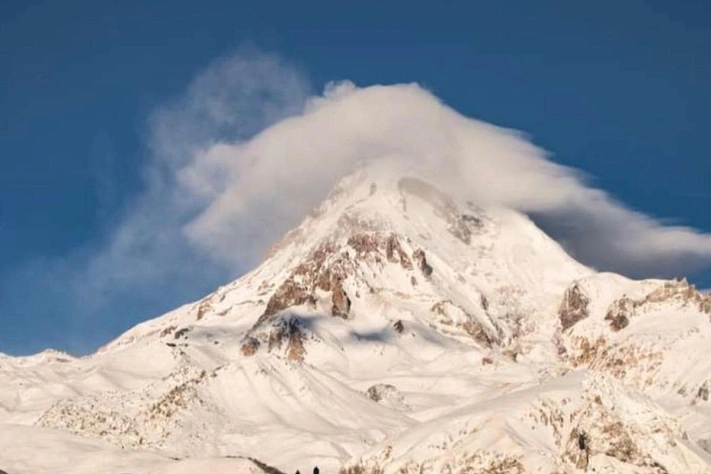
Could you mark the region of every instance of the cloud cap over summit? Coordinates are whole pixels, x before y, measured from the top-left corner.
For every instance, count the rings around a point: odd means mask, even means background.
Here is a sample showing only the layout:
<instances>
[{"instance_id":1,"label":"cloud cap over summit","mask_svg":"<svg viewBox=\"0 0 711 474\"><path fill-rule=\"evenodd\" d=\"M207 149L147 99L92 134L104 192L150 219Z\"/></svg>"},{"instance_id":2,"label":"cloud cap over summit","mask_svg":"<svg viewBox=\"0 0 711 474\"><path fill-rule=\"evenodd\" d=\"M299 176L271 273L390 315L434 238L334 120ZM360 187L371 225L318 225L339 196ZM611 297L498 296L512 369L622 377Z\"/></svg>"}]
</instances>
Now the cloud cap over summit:
<instances>
[{"instance_id":1,"label":"cloud cap over summit","mask_svg":"<svg viewBox=\"0 0 711 474\"><path fill-rule=\"evenodd\" d=\"M671 226L628 208L603 191L590 186L578 171L551 161L548 154L519 133L463 116L416 83L359 88L348 82L329 85L321 96L309 98L301 112L275 124L245 142L215 144L196 154L193 162L179 171L179 181L187 192L204 198L205 209L183 227L192 242L216 257L244 264L268 243L293 226L322 199L337 179L370 162L387 162L395 173L422 175L457 196L480 204L510 207L534 215L575 257L594 267L635 276L674 276L704 267L711 257L711 237L685 227Z\"/></svg>"}]
</instances>

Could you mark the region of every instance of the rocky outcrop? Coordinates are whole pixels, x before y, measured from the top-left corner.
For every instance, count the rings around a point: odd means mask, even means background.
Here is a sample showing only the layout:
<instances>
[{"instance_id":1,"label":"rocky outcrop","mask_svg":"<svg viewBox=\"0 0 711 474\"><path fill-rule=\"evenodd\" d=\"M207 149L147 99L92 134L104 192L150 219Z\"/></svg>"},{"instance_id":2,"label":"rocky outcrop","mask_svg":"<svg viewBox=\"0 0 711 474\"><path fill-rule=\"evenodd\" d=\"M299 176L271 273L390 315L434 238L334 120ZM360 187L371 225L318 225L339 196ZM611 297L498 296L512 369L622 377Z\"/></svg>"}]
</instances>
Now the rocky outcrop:
<instances>
[{"instance_id":1,"label":"rocky outcrop","mask_svg":"<svg viewBox=\"0 0 711 474\"><path fill-rule=\"evenodd\" d=\"M200 320L212 313L214 314L215 306L224 301L226 294L224 291L220 291L218 290L209 295L201 300L193 307L193 311L195 311L196 316L196 320ZM224 316L225 312L222 312L217 315Z\"/></svg>"},{"instance_id":2,"label":"rocky outcrop","mask_svg":"<svg viewBox=\"0 0 711 474\"><path fill-rule=\"evenodd\" d=\"M259 340L253 337L247 337L243 342L240 349L243 356L248 357L252 356L259 350L260 344Z\"/></svg>"},{"instance_id":3,"label":"rocky outcrop","mask_svg":"<svg viewBox=\"0 0 711 474\"><path fill-rule=\"evenodd\" d=\"M366 392L366 396L370 399L375 402L379 402L385 399L394 398L402 399L402 396L395 386L388 384L377 384L368 388Z\"/></svg>"},{"instance_id":4,"label":"rocky outcrop","mask_svg":"<svg viewBox=\"0 0 711 474\"><path fill-rule=\"evenodd\" d=\"M413 259L418 269L427 277L428 277L432 274L433 270L431 266L427 261L425 252L421 249L417 249L413 254Z\"/></svg>"},{"instance_id":5,"label":"rocky outcrop","mask_svg":"<svg viewBox=\"0 0 711 474\"><path fill-rule=\"evenodd\" d=\"M642 308L661 303L673 303L682 307L692 307L711 316L711 296L701 294L696 288L685 280L667 281L653 290L642 299L634 300L625 296L613 302L610 306L605 317L613 331L617 332L628 326L631 320Z\"/></svg>"},{"instance_id":6,"label":"rocky outcrop","mask_svg":"<svg viewBox=\"0 0 711 474\"><path fill-rule=\"evenodd\" d=\"M437 321L440 324L456 328L473 339L479 344L486 347L490 347L499 341L498 337L485 328L483 324L472 315L460 307L448 300L444 300L436 303L432 306L431 311L438 316Z\"/></svg>"},{"instance_id":7,"label":"rocky outcrop","mask_svg":"<svg viewBox=\"0 0 711 474\"><path fill-rule=\"evenodd\" d=\"M198 321L202 319L208 313L211 308L211 305L209 300L208 299L204 299L198 304L196 318Z\"/></svg>"},{"instance_id":8,"label":"rocky outcrop","mask_svg":"<svg viewBox=\"0 0 711 474\"><path fill-rule=\"evenodd\" d=\"M305 338L305 334L301 327L301 324L297 318L286 318L281 319L274 323L267 336L267 350L270 352L276 352L284 348L284 355L289 360L298 362L302 362L306 354L306 350L304 344Z\"/></svg>"},{"instance_id":9,"label":"rocky outcrop","mask_svg":"<svg viewBox=\"0 0 711 474\"><path fill-rule=\"evenodd\" d=\"M407 270L412 269L412 261L402 247L402 246L398 237L394 235L389 235L386 241L385 251L387 260L392 263L397 263Z\"/></svg>"},{"instance_id":10,"label":"rocky outcrop","mask_svg":"<svg viewBox=\"0 0 711 474\"><path fill-rule=\"evenodd\" d=\"M636 303L628 298L624 297L612 303L608 310L604 319L609 323L611 329L616 332L621 330L628 326L631 317L636 307Z\"/></svg>"},{"instance_id":11,"label":"rocky outcrop","mask_svg":"<svg viewBox=\"0 0 711 474\"><path fill-rule=\"evenodd\" d=\"M667 474L668 472L661 463L664 458L659 452L646 446L639 444L639 439L652 432L659 439L665 439L670 445L676 446L674 439L680 439L683 435L682 431L669 420L658 416L651 421L641 424L621 418L612 401L603 396L590 394L588 401L572 418L574 425L570 432L564 445L564 457L578 469L585 470L589 467L590 460L597 456L604 456L635 468L635 472L655 474ZM648 407L638 406L640 410L648 411Z\"/></svg>"},{"instance_id":12,"label":"rocky outcrop","mask_svg":"<svg viewBox=\"0 0 711 474\"><path fill-rule=\"evenodd\" d=\"M589 299L580 286L576 283L565 291L559 310L559 317L562 329L564 331L570 328L580 321L589 316Z\"/></svg>"},{"instance_id":13,"label":"rocky outcrop","mask_svg":"<svg viewBox=\"0 0 711 474\"><path fill-rule=\"evenodd\" d=\"M332 296L332 316L339 317L347 319L349 315L351 306L351 301L344 289L342 280L337 277L331 286Z\"/></svg>"},{"instance_id":14,"label":"rocky outcrop","mask_svg":"<svg viewBox=\"0 0 711 474\"><path fill-rule=\"evenodd\" d=\"M283 283L269 300L263 314L260 318L261 321L287 308L307 304L314 305L316 300L313 294L312 288L309 288L309 285L302 281L297 282L296 276L301 274L298 270Z\"/></svg>"},{"instance_id":15,"label":"rocky outcrop","mask_svg":"<svg viewBox=\"0 0 711 474\"><path fill-rule=\"evenodd\" d=\"M261 325L278 313L288 308L301 305L314 306L317 300L316 289L320 289L324 291L331 291L333 287L337 285L342 290L341 280L345 277L345 271L343 263L344 258L334 258L336 247L330 242L321 245L306 258L276 290L270 298L263 313L254 327Z\"/></svg>"},{"instance_id":16,"label":"rocky outcrop","mask_svg":"<svg viewBox=\"0 0 711 474\"><path fill-rule=\"evenodd\" d=\"M292 326L288 335L287 359L293 361L302 362L306 353L304 345L304 336L298 326Z\"/></svg>"},{"instance_id":17,"label":"rocky outcrop","mask_svg":"<svg viewBox=\"0 0 711 474\"><path fill-rule=\"evenodd\" d=\"M642 301L636 302L636 307L641 307L650 304L665 302L674 302L683 307L693 307L697 309L701 312L711 316L711 295L705 295L699 292L694 285L689 284L686 279L680 279L666 282L647 295Z\"/></svg>"},{"instance_id":18,"label":"rocky outcrop","mask_svg":"<svg viewBox=\"0 0 711 474\"><path fill-rule=\"evenodd\" d=\"M346 318L350 316L351 300L344 288L344 281L355 272L359 261L366 260L381 264L385 261L398 264L405 270L413 270L413 260L424 275L432 274L432 268L427 262L424 252L418 249L411 258L405 250L401 241L397 235L378 232L355 233L347 238L347 247L339 249L333 242L327 242L321 245L306 258L276 290L269 299L265 309L256 326L260 325L285 309L299 305L315 306L317 300L316 289L332 293L331 301L332 303L331 312L333 316Z\"/></svg>"},{"instance_id":19,"label":"rocky outcrop","mask_svg":"<svg viewBox=\"0 0 711 474\"><path fill-rule=\"evenodd\" d=\"M317 289L331 293L331 316L346 318L350 317L351 300L344 287L345 280L355 272L359 261L366 260L380 264L385 261L397 264L408 271L416 267L426 278L432 274L433 268L428 262L425 252L419 248L410 257L398 235L379 232L366 232L349 235L346 248L340 249L332 242L322 244L306 258L276 290L269 299L263 313L255 326L261 325L281 311L291 307L305 305L314 307L318 299L316 293ZM413 286L418 282L412 274L410 278Z\"/></svg>"},{"instance_id":20,"label":"rocky outcrop","mask_svg":"<svg viewBox=\"0 0 711 474\"><path fill-rule=\"evenodd\" d=\"M492 347L492 339L484 328L481 324L472 320L462 322L461 326L467 334L482 345L488 347Z\"/></svg>"},{"instance_id":21,"label":"rocky outcrop","mask_svg":"<svg viewBox=\"0 0 711 474\"><path fill-rule=\"evenodd\" d=\"M432 274L432 267L428 262L424 251L420 249L409 256L401 239L395 234L375 231L351 234L348 238L345 246L341 247L331 241L321 244L304 259L276 289L268 300L264 311L245 338L242 347L242 353L247 356L252 355L258 350L261 344L268 343L270 348L274 346L273 341L268 341L264 335L258 336L269 323L277 320L280 313L289 308L300 306L305 306L315 309L318 301L322 301L323 295L318 292L330 292L330 316L347 319L351 317L352 300L346 289L347 279L360 271L359 263L365 261L378 265L389 263L397 264L405 271L412 271L415 267L427 277ZM485 344L491 343L485 330L471 322L461 326L469 335ZM415 275L410 275L411 280L416 284ZM301 352L296 342L296 353ZM359 281L367 286L368 282Z\"/></svg>"},{"instance_id":22,"label":"rocky outcrop","mask_svg":"<svg viewBox=\"0 0 711 474\"><path fill-rule=\"evenodd\" d=\"M697 392L696 396L694 400L696 402L702 401L706 402L710 400L711 394L711 380L708 380L702 384L699 388Z\"/></svg>"}]
</instances>

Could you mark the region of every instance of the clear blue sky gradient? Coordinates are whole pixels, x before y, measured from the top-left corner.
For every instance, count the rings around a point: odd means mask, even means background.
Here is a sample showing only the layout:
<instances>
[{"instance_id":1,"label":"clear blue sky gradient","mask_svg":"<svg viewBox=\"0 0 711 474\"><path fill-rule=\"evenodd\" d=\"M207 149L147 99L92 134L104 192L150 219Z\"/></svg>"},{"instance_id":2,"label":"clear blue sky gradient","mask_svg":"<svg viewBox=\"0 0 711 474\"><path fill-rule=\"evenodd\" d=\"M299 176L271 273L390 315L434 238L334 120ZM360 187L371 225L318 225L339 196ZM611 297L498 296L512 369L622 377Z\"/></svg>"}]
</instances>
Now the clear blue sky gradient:
<instances>
[{"instance_id":1,"label":"clear blue sky gradient","mask_svg":"<svg viewBox=\"0 0 711 474\"><path fill-rule=\"evenodd\" d=\"M147 116L155 107L180 95L194 74L215 59L247 45L278 54L302 69L317 89L332 79L349 79L360 85L417 81L464 114L528 132L536 143L553 152L555 160L588 172L596 184L635 209L711 233L711 199L708 118L711 101L711 1L661 1L535 2L523 1L415 2L269 2L243 1L105 2L100 1L0 2L0 268L5 276L32 260L62 256L96 244L116 220L128 200L142 189L140 169L147 153L144 144ZM139 321L198 296L206 289L198 286L191 293L170 296L140 308L116 307L93 323L81 344L65 323L70 316L54 313L50 303L41 311L24 309L0 290L0 352L25 353L50 345L78 352L95 346ZM711 286L711 272L693 276L699 286ZM30 298L44 298L39 288Z\"/></svg>"}]
</instances>

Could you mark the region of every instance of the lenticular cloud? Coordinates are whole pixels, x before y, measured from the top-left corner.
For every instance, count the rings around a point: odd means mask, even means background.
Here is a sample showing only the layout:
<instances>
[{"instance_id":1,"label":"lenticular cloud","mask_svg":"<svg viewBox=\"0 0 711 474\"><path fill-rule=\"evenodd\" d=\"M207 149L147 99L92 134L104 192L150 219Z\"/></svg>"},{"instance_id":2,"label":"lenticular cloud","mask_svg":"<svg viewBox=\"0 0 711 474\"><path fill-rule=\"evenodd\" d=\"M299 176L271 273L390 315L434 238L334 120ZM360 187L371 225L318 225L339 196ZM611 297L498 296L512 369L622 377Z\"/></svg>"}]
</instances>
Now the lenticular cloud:
<instances>
[{"instance_id":1,"label":"lenticular cloud","mask_svg":"<svg viewBox=\"0 0 711 474\"><path fill-rule=\"evenodd\" d=\"M522 134L463 116L417 84L407 84L359 88L350 83L330 84L322 95L308 99L299 112L268 127L247 141L216 143L201 150L188 165L178 170L178 181L184 192L202 197L205 204L201 211L183 227L191 242L217 258L244 264L268 244L294 225L323 198L335 181L362 165L377 161L388 162L400 172L423 175L457 195L481 204L508 206L536 216L576 257L597 268L618 271L633 276L676 275L707 264L711 258L711 237L688 228L665 226L650 217L629 209L601 190L588 186L577 171L549 160L547 153L527 140Z\"/></svg>"}]
</instances>

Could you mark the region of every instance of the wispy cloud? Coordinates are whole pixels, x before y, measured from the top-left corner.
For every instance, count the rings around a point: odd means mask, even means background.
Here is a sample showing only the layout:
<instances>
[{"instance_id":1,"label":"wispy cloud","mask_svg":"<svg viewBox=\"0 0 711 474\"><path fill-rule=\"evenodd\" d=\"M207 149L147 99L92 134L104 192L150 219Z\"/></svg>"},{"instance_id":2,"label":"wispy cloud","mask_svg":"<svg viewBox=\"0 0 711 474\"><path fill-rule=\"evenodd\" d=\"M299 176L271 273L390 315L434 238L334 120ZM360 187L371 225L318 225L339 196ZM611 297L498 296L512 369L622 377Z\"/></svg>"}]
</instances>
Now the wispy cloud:
<instances>
[{"instance_id":1,"label":"wispy cloud","mask_svg":"<svg viewBox=\"0 0 711 474\"><path fill-rule=\"evenodd\" d=\"M5 269L0 276L0 314L15 329L0 334L0 349L25 352L37 350L47 345L56 345L78 352L88 352L129 325L205 293L240 272L241 268L230 261L215 260L186 237L182 227L209 204L208 198L179 183L182 170L219 143L239 143L286 116L299 112L310 94L309 83L301 73L276 56L245 50L235 55L217 60L193 80L183 96L157 110L149 117L146 138L146 162L143 170L144 190L126 201L121 215L110 220L115 223L99 240L83 246L60 258L38 258L17 268ZM100 187L110 186L105 165L97 169Z\"/></svg>"},{"instance_id":2,"label":"wispy cloud","mask_svg":"<svg viewBox=\"0 0 711 474\"><path fill-rule=\"evenodd\" d=\"M154 112L149 119L145 190L128 203L119 224L107 231L104 241L60 259L35 261L3 275L1 311L9 316L27 314L46 323L38 314L50 312L58 323L84 332L83 337L69 345L80 351L92 348L120 327L204 292L254 265L268 244L299 222L324 196L336 180L368 161L387 160L408 173L421 173L447 186L448 190L473 201L509 206L532 214L576 256L592 266L633 275L678 275L711 262L711 237L689 228L667 226L655 219L625 207L603 191L588 185L576 170L559 165L519 133L465 117L416 84L359 88L348 82L329 85L321 95L313 96L305 76L276 57L252 51L216 61L192 82L182 97Z\"/></svg>"}]
</instances>

